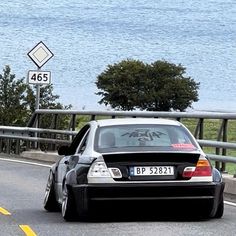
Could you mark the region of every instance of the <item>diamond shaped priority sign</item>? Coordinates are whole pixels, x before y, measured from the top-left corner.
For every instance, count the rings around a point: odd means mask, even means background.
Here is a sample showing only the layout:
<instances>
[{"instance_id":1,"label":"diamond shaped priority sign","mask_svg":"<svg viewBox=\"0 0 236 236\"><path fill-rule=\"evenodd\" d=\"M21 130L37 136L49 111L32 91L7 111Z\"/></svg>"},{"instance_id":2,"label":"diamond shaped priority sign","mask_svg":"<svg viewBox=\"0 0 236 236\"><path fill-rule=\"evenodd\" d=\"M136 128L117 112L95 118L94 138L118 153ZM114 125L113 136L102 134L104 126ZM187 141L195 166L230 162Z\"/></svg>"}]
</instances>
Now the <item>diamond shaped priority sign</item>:
<instances>
[{"instance_id":1,"label":"diamond shaped priority sign","mask_svg":"<svg viewBox=\"0 0 236 236\"><path fill-rule=\"evenodd\" d=\"M36 65L40 68L51 58L54 56L53 54L41 40L28 54L27 54Z\"/></svg>"}]
</instances>

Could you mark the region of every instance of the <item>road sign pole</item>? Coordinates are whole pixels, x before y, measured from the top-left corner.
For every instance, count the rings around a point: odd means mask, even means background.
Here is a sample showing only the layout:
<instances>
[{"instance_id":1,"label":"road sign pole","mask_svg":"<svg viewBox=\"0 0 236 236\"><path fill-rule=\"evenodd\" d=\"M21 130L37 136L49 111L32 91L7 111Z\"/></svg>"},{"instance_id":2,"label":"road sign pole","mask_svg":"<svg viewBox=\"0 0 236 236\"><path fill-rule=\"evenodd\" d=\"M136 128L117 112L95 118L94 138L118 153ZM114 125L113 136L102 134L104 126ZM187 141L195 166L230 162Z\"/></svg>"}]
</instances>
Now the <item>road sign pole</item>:
<instances>
[{"instance_id":1,"label":"road sign pole","mask_svg":"<svg viewBox=\"0 0 236 236\"><path fill-rule=\"evenodd\" d=\"M35 110L39 109L40 97L40 86L38 83L36 86L36 97Z\"/></svg>"},{"instance_id":2,"label":"road sign pole","mask_svg":"<svg viewBox=\"0 0 236 236\"><path fill-rule=\"evenodd\" d=\"M40 84L36 84L36 99L35 106L35 110L39 109L40 101ZM35 119L37 119L36 122L36 128L38 128L38 118ZM40 71L40 67L38 67L37 71Z\"/></svg>"},{"instance_id":3,"label":"road sign pole","mask_svg":"<svg viewBox=\"0 0 236 236\"><path fill-rule=\"evenodd\" d=\"M35 106L35 110L39 109L40 99L40 84L37 84L36 87L36 97ZM38 128L39 126L39 115L37 115L35 124L35 128ZM38 149L39 147L39 145L36 141L35 143L35 149ZM36 132L35 131L35 135L36 139L38 137L38 133ZM38 68L38 72L40 70L39 66Z\"/></svg>"},{"instance_id":4,"label":"road sign pole","mask_svg":"<svg viewBox=\"0 0 236 236\"><path fill-rule=\"evenodd\" d=\"M35 106L35 110L39 109L40 97L40 86L38 83L36 86L36 99ZM39 115L37 115L36 118L35 124L35 128L38 128L39 126ZM38 149L39 147L39 145L36 141L35 143L35 149ZM38 137L38 133L36 132L35 131L35 135L36 139Z\"/></svg>"}]
</instances>

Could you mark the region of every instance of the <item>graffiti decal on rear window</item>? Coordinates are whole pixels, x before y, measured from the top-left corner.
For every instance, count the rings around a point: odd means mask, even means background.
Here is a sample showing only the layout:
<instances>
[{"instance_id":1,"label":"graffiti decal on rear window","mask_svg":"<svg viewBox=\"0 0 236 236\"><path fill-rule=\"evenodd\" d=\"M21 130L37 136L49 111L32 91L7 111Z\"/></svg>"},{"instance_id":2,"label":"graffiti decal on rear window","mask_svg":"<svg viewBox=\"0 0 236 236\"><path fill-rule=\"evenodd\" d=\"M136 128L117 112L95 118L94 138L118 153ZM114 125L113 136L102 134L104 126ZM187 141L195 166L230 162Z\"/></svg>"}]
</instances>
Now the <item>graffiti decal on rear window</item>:
<instances>
[{"instance_id":1,"label":"graffiti decal on rear window","mask_svg":"<svg viewBox=\"0 0 236 236\"><path fill-rule=\"evenodd\" d=\"M130 138L137 138L139 142L140 141L152 141L156 138L161 138L162 135L166 135L167 134L157 131L151 131L148 129L137 129L132 132L129 132L125 133L122 135L120 136L128 136Z\"/></svg>"}]
</instances>

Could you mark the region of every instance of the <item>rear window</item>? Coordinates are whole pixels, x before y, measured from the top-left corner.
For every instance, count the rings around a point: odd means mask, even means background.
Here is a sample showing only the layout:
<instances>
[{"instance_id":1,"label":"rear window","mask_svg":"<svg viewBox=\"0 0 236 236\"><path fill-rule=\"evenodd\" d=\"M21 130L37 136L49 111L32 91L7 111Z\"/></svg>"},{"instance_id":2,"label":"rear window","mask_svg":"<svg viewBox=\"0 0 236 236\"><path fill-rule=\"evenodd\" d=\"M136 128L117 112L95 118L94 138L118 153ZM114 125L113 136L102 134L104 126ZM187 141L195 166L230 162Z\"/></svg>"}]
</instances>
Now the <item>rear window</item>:
<instances>
[{"instance_id":1,"label":"rear window","mask_svg":"<svg viewBox=\"0 0 236 236\"><path fill-rule=\"evenodd\" d=\"M112 126L102 127L98 129L96 136L95 149L101 152L112 151L126 151L151 150L149 151L156 150L195 150L197 147L195 142L186 129L180 126L164 125L123 125L119 126Z\"/></svg>"}]
</instances>

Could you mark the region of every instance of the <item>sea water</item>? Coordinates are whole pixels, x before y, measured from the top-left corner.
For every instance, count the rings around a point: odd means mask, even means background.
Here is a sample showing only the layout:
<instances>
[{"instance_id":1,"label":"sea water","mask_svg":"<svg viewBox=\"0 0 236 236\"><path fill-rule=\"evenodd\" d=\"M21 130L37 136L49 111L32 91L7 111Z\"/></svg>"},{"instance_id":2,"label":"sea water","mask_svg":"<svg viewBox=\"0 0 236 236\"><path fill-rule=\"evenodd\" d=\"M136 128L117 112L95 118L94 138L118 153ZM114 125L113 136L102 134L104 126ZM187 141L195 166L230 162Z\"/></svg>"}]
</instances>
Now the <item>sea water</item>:
<instances>
[{"instance_id":1,"label":"sea water","mask_svg":"<svg viewBox=\"0 0 236 236\"><path fill-rule=\"evenodd\" d=\"M200 82L199 97L199 102L193 104L194 110L208 110L217 111L221 110L236 111L236 1L232 0L91 0L46 0L33 0L29 1L19 0L1 0L0 5L0 65L2 69L8 64L17 78L27 77L28 70L38 69L26 54L40 41L43 41L54 54L54 57L43 66L41 70L50 70L52 74L52 82L54 86L54 92L60 96L60 101L64 104L72 104L74 109L107 109L97 103L101 98L95 94L97 90L95 83L97 76L106 69L107 65L115 63L128 58L138 59L148 63L163 59L176 64L181 64L186 68L187 76L191 76L196 82Z\"/></svg>"}]
</instances>

